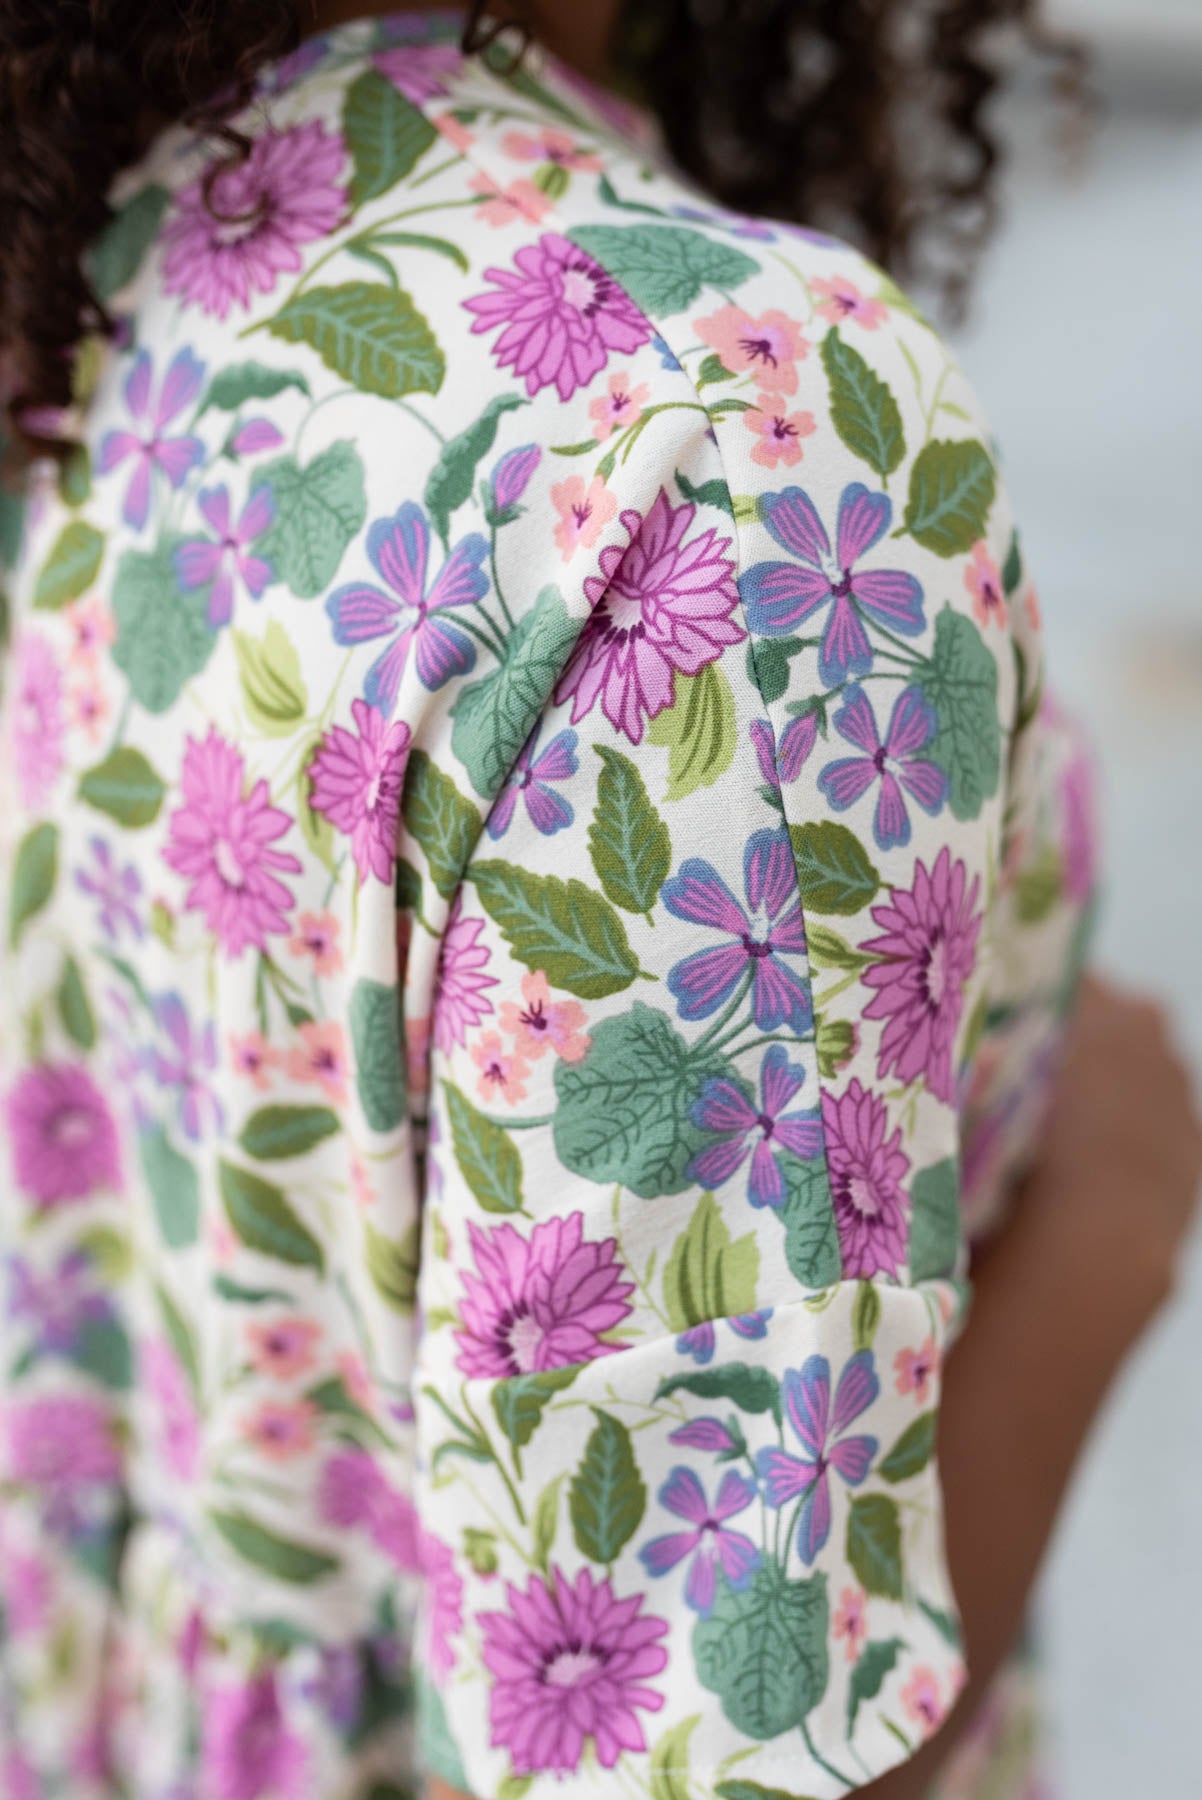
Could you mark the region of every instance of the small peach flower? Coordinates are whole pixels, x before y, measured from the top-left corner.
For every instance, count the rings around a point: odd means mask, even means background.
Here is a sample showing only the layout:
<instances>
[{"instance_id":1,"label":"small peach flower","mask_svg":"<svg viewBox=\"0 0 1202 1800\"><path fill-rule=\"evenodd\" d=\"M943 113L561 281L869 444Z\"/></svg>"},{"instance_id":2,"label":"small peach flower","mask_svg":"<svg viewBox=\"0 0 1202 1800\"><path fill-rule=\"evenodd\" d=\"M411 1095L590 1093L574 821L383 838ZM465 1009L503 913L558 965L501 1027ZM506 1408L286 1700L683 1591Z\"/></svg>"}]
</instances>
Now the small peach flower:
<instances>
[{"instance_id":1,"label":"small peach flower","mask_svg":"<svg viewBox=\"0 0 1202 1800\"><path fill-rule=\"evenodd\" d=\"M850 319L868 330L875 330L887 317L888 309L880 300L865 297L855 284L843 277L813 279L810 285L814 293L824 297L817 304L817 311L836 325Z\"/></svg>"},{"instance_id":2,"label":"small peach flower","mask_svg":"<svg viewBox=\"0 0 1202 1800\"><path fill-rule=\"evenodd\" d=\"M352 1187L356 1202L361 1211L367 1211L375 1205L377 1196L364 1160L357 1151L352 1151L350 1162Z\"/></svg>"},{"instance_id":3,"label":"small peach flower","mask_svg":"<svg viewBox=\"0 0 1202 1800\"><path fill-rule=\"evenodd\" d=\"M936 1676L929 1667L919 1666L900 1691L901 1702L910 1719L920 1727L924 1737L930 1736L937 1728L947 1710L940 1696Z\"/></svg>"},{"instance_id":4,"label":"small peach flower","mask_svg":"<svg viewBox=\"0 0 1202 1800\"><path fill-rule=\"evenodd\" d=\"M582 1059L592 1041L583 1030L587 1017L585 1009L576 1001L551 1002L548 979L542 971L527 971L522 978L522 1007L511 1001L503 1002L499 1010L499 1022L502 1030L515 1036L515 1054L530 1061L539 1060L550 1047L566 1062L573 1063Z\"/></svg>"},{"instance_id":5,"label":"small peach flower","mask_svg":"<svg viewBox=\"0 0 1202 1800\"><path fill-rule=\"evenodd\" d=\"M86 677L68 690L68 699L73 723L82 730L91 742L97 743L103 733L112 709L110 701L98 681Z\"/></svg>"},{"instance_id":6,"label":"small peach flower","mask_svg":"<svg viewBox=\"0 0 1202 1800\"><path fill-rule=\"evenodd\" d=\"M603 166L598 154L580 149L570 135L556 127L545 127L536 134L517 131L507 132L501 141L501 149L506 155L518 160L536 162L548 162L565 169L586 172L598 172Z\"/></svg>"},{"instance_id":7,"label":"small peach flower","mask_svg":"<svg viewBox=\"0 0 1202 1800\"><path fill-rule=\"evenodd\" d=\"M526 1097L525 1079L529 1072L527 1062L516 1052L506 1052L503 1040L497 1031L484 1032L470 1051L480 1073L476 1091L486 1100L495 1100L498 1095L511 1104Z\"/></svg>"},{"instance_id":8,"label":"small peach flower","mask_svg":"<svg viewBox=\"0 0 1202 1800\"><path fill-rule=\"evenodd\" d=\"M66 609L65 618L71 633L69 660L74 665L92 669L99 655L112 644L115 638L115 622L110 608L100 596L90 596L80 600Z\"/></svg>"},{"instance_id":9,"label":"small peach flower","mask_svg":"<svg viewBox=\"0 0 1202 1800\"><path fill-rule=\"evenodd\" d=\"M318 1083L328 1098L336 1102L345 1101L347 1094L347 1063L344 1030L337 1021L308 1021L298 1029L303 1044L287 1053L286 1072L293 1080Z\"/></svg>"},{"instance_id":10,"label":"small peach flower","mask_svg":"<svg viewBox=\"0 0 1202 1800\"><path fill-rule=\"evenodd\" d=\"M319 914L307 912L300 915L296 931L289 941L288 949L295 956L311 956L315 975L322 977L339 972L345 961L338 942L341 930L341 922L332 912L326 911Z\"/></svg>"},{"instance_id":11,"label":"small peach flower","mask_svg":"<svg viewBox=\"0 0 1202 1800\"><path fill-rule=\"evenodd\" d=\"M280 1060L279 1053L271 1047L261 1033L253 1031L245 1034L231 1034L228 1041L231 1064L235 1073L244 1076L261 1092L270 1086L270 1071L279 1065Z\"/></svg>"},{"instance_id":12,"label":"small peach flower","mask_svg":"<svg viewBox=\"0 0 1202 1800\"><path fill-rule=\"evenodd\" d=\"M913 1394L920 1404L925 1404L932 1380L938 1377L941 1358L933 1337L929 1335L917 1350L906 1347L900 1350L894 1359L895 1385L899 1395Z\"/></svg>"},{"instance_id":13,"label":"small peach flower","mask_svg":"<svg viewBox=\"0 0 1202 1800\"><path fill-rule=\"evenodd\" d=\"M461 153L466 153L475 142L476 135L452 112L447 112L434 116L432 121L439 133Z\"/></svg>"},{"instance_id":14,"label":"small peach flower","mask_svg":"<svg viewBox=\"0 0 1202 1800\"><path fill-rule=\"evenodd\" d=\"M796 363L808 356L809 346L798 324L781 311L772 308L756 319L739 307L727 305L714 314L696 321L694 326L702 341L716 352L725 368L734 374L752 373L762 391L783 395L796 393L798 386Z\"/></svg>"},{"instance_id":15,"label":"small peach flower","mask_svg":"<svg viewBox=\"0 0 1202 1800\"><path fill-rule=\"evenodd\" d=\"M591 548L617 511L617 500L599 476L594 476L587 484L583 476L575 475L551 486L551 498L560 516L554 535L565 562L569 561L578 548Z\"/></svg>"},{"instance_id":16,"label":"small peach flower","mask_svg":"<svg viewBox=\"0 0 1202 1800\"><path fill-rule=\"evenodd\" d=\"M1037 631L1041 629L1041 610L1037 592L1033 587L1028 587L1025 603L1029 621L1032 629Z\"/></svg>"},{"instance_id":17,"label":"small peach flower","mask_svg":"<svg viewBox=\"0 0 1202 1800\"><path fill-rule=\"evenodd\" d=\"M802 459L802 440L815 432L817 423L809 411L797 411L786 414L779 400L768 394L761 394L757 407L743 414L744 425L760 439L751 453L751 459L762 467L775 468L780 462L791 467Z\"/></svg>"},{"instance_id":18,"label":"small peach flower","mask_svg":"<svg viewBox=\"0 0 1202 1800\"><path fill-rule=\"evenodd\" d=\"M832 1630L835 1638L846 1638L846 1655L849 1662L856 1661L861 1646L867 1635L867 1597L863 1590L857 1587L846 1587L842 1590L840 1605L832 1617Z\"/></svg>"},{"instance_id":19,"label":"small peach flower","mask_svg":"<svg viewBox=\"0 0 1202 1800\"><path fill-rule=\"evenodd\" d=\"M992 621L1003 627L1007 624L1008 612L1001 576L983 540L973 545L971 562L964 573L965 586L973 598L973 612L979 624L985 628Z\"/></svg>"},{"instance_id":20,"label":"small peach flower","mask_svg":"<svg viewBox=\"0 0 1202 1800\"><path fill-rule=\"evenodd\" d=\"M215 1212L208 1221L207 1229L213 1261L221 1268L228 1269L238 1256L239 1248L239 1241L228 1222Z\"/></svg>"},{"instance_id":21,"label":"small peach flower","mask_svg":"<svg viewBox=\"0 0 1202 1800\"><path fill-rule=\"evenodd\" d=\"M626 375L620 373L609 376L607 394L596 398L590 403L589 413L594 425L594 433L598 441L604 441L616 430L622 430L634 424L642 415L649 397L649 388L643 383L631 390Z\"/></svg>"},{"instance_id":22,"label":"small peach flower","mask_svg":"<svg viewBox=\"0 0 1202 1800\"><path fill-rule=\"evenodd\" d=\"M473 178L468 184L471 191L486 198L477 210L477 216L494 228L502 228L518 221L526 221L537 225L551 208L551 200L529 181L521 178L502 188L484 173Z\"/></svg>"},{"instance_id":23,"label":"small peach flower","mask_svg":"<svg viewBox=\"0 0 1202 1800\"><path fill-rule=\"evenodd\" d=\"M305 1453L313 1447L315 1440L315 1424L320 1415L317 1407L308 1399L301 1398L287 1402L264 1400L254 1412L244 1417L243 1428L246 1438L273 1460L283 1462Z\"/></svg>"},{"instance_id":24,"label":"small peach flower","mask_svg":"<svg viewBox=\"0 0 1202 1800\"><path fill-rule=\"evenodd\" d=\"M316 1361L315 1344L322 1334L322 1327L317 1321L302 1317L287 1317L269 1321L253 1321L246 1326L252 1364L259 1373L283 1380L288 1380L312 1368Z\"/></svg>"},{"instance_id":25,"label":"small peach flower","mask_svg":"<svg viewBox=\"0 0 1202 1800\"><path fill-rule=\"evenodd\" d=\"M373 1399L371 1380L364 1360L358 1353L350 1350L343 1350L336 1355L335 1363L348 1396L358 1405L369 1410Z\"/></svg>"}]
</instances>

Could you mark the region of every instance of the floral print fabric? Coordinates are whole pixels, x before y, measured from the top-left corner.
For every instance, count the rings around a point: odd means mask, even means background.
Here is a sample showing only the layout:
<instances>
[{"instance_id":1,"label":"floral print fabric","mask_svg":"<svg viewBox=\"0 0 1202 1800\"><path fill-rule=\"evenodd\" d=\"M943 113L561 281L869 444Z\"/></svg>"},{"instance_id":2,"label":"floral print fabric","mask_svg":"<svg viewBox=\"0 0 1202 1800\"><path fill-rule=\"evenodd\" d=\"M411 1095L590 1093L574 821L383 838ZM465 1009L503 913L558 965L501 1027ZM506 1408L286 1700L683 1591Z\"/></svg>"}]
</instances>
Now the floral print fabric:
<instances>
[{"instance_id":1,"label":"floral print fabric","mask_svg":"<svg viewBox=\"0 0 1202 1800\"><path fill-rule=\"evenodd\" d=\"M845 1794L904 1758L936 1726L964 1679L934 1454L941 1360L962 1319L971 1254L1034 1137L1094 884L1088 765L1042 688L1036 600L974 398L921 316L882 274L835 240L709 210L642 152L643 126L536 54L515 73L460 59L451 25L404 18L343 29L264 73L246 160L213 175L214 147L172 131L123 185L95 275L123 327L82 416L82 451L35 481L15 570L3 733L3 1400L0 1409L0 1737L6 1794L226 1800L407 1795L425 1767L480 1795L609 1794L616 1779L656 1795Z\"/></svg>"}]
</instances>

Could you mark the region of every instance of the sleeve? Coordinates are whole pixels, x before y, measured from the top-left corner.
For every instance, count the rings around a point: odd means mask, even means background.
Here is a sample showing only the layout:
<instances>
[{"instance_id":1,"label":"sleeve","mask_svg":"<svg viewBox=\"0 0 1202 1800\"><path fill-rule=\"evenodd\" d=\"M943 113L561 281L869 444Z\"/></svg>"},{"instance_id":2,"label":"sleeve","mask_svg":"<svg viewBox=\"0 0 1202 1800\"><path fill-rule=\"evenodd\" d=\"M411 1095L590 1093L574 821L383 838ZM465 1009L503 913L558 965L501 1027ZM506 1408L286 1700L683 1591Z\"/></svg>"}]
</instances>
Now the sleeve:
<instances>
[{"instance_id":1,"label":"sleeve","mask_svg":"<svg viewBox=\"0 0 1202 1800\"><path fill-rule=\"evenodd\" d=\"M967 1300L959 1199L963 1106L991 997L991 921L1006 827L1020 660L1004 578L1014 530L971 393L935 336L887 282L842 246L805 247L819 274L740 302L780 333L794 388L758 392L740 323L710 309L629 359L662 414L634 454L573 477L606 522L590 544L552 555L566 477L550 451L524 492L522 521L494 528L495 568L518 622L501 661L482 661L453 703L438 751L411 758L402 875L447 908L437 944L415 926L433 992L417 1422L428 1580L423 1628L425 1758L436 1773L478 1795L611 1796L617 1778L653 1793L834 1796L862 1786L910 1755L948 1710L966 1674L944 1554L936 1442L942 1356Z\"/></svg>"}]
</instances>

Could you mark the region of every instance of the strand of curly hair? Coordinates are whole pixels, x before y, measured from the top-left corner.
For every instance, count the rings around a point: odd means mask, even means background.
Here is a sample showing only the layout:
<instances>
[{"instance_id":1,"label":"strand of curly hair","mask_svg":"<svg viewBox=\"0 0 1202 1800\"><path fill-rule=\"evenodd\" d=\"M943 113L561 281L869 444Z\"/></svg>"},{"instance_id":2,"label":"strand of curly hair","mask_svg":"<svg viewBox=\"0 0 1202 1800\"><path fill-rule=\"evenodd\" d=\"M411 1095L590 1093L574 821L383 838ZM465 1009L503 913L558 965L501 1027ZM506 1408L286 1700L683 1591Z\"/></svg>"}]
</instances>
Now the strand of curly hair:
<instances>
[{"instance_id":1,"label":"strand of curly hair","mask_svg":"<svg viewBox=\"0 0 1202 1800\"><path fill-rule=\"evenodd\" d=\"M963 296L975 257L991 225L997 153L985 114L998 77L988 47L1001 26L1029 42L1042 43L1031 0L629 0L617 35L616 72L658 114L669 148L685 172L727 206L843 233L903 278L932 270L952 303ZM57 449L45 412L70 405L74 349L89 332L112 333L113 324L88 278L84 253L112 216L108 195L115 176L138 160L165 123L182 120L224 142L233 161L247 155L250 142L229 123L250 98L261 66L294 48L301 28L297 0L82 0L0 0L0 382L14 424L36 448ZM464 18L464 49L492 56L515 54L496 42L505 26L523 18L538 26L533 0L509 0L501 11L470 0ZM1071 79L1076 51L1056 46Z\"/></svg>"}]
</instances>

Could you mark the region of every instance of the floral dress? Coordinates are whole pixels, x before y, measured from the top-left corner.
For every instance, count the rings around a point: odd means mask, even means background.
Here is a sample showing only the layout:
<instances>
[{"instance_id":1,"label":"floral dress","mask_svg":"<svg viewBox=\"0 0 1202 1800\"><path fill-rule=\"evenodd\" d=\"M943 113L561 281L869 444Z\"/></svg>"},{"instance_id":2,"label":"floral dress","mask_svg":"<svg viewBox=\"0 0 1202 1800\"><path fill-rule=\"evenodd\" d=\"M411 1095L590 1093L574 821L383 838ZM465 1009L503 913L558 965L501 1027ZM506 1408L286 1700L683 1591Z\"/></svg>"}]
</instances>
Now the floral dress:
<instances>
[{"instance_id":1,"label":"floral dress","mask_svg":"<svg viewBox=\"0 0 1202 1800\"><path fill-rule=\"evenodd\" d=\"M916 307L868 261L832 238L714 211L653 159L644 125L535 52L517 70L459 56L453 21L348 25L263 72L244 161L177 128L123 182L92 268L121 332L79 358L79 449L0 516L13 581L0 774L3 1323L0 1327L0 1785L11 1800L400 1800L428 1769L486 1799L837 1797L901 1762L938 1723L965 1677L934 1454L942 1359L966 1312L970 1254L1034 1137L1088 919L1094 860L1088 764L1042 689L1037 603L973 394ZM993 1709L966 1753L999 1794L1000 1742L1024 1737Z\"/></svg>"}]
</instances>

